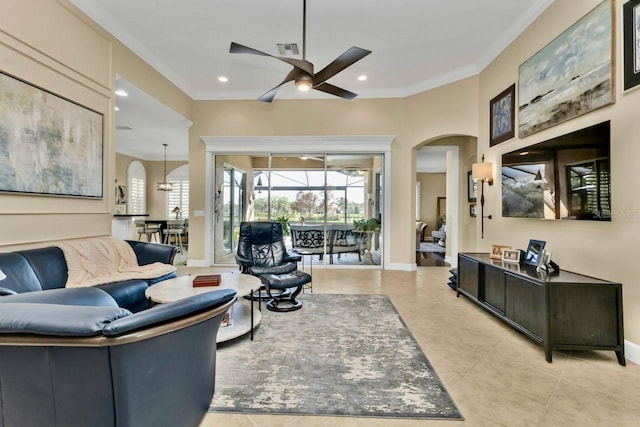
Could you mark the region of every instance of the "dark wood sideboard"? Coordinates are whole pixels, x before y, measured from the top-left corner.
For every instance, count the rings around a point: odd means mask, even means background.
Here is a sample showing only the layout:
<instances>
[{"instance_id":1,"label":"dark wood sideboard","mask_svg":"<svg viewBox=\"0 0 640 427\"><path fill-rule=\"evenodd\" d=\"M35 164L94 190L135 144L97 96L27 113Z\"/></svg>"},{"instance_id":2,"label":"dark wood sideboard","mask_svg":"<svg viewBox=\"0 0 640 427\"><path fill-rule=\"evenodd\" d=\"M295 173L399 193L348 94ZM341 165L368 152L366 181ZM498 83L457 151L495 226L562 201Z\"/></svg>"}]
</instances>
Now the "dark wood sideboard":
<instances>
[{"instance_id":1,"label":"dark wood sideboard","mask_svg":"<svg viewBox=\"0 0 640 427\"><path fill-rule=\"evenodd\" d=\"M623 319L622 284L561 270L550 275L544 272L537 272L535 267L522 264L504 262L490 258L489 253L459 253L458 260L457 296L462 294L544 347L545 359L551 364L553 349L590 349L615 351L619 364L625 366Z\"/></svg>"}]
</instances>

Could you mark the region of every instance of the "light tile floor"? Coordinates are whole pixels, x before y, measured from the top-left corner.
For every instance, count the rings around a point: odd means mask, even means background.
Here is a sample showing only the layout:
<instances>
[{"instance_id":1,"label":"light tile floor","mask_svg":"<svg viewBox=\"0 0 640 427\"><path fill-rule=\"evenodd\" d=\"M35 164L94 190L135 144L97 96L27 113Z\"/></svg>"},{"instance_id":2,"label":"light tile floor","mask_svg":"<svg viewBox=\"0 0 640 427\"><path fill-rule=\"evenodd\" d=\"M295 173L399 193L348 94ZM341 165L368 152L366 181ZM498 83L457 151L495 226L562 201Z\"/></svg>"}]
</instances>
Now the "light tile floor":
<instances>
[{"instance_id":1,"label":"light tile floor","mask_svg":"<svg viewBox=\"0 0 640 427\"><path fill-rule=\"evenodd\" d=\"M579 427L598 426L640 426L640 366L627 361L626 368L618 365L614 352L554 352L552 364L546 363L542 348L463 297L456 298L455 293L445 284L450 274L447 267L420 267L417 272L408 272L358 269L314 269L313 290L319 293L381 293L389 296L415 337L464 416L465 421L423 420L402 420L383 418L362 418L295 416L207 414L200 427L224 426L229 427L288 427L293 426L316 427L405 427L538 426Z\"/></svg>"}]
</instances>

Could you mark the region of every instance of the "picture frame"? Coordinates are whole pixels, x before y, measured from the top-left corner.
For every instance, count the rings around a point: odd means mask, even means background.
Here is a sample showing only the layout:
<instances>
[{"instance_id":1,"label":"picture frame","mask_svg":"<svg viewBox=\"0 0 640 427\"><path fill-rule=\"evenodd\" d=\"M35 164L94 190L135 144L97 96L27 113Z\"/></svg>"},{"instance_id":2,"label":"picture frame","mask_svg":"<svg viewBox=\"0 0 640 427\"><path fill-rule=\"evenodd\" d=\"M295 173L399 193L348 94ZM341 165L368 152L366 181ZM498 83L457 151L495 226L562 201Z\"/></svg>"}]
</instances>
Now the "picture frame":
<instances>
[{"instance_id":1,"label":"picture frame","mask_svg":"<svg viewBox=\"0 0 640 427\"><path fill-rule=\"evenodd\" d=\"M490 253L490 257L491 259L495 259L502 260L503 256L503 252L506 250L510 250L512 246L504 245L492 245L492 248Z\"/></svg>"},{"instance_id":2,"label":"picture frame","mask_svg":"<svg viewBox=\"0 0 640 427\"><path fill-rule=\"evenodd\" d=\"M623 59L624 63L623 67L624 71L623 88L626 91L640 84L640 0L630 0L623 5Z\"/></svg>"},{"instance_id":3,"label":"picture frame","mask_svg":"<svg viewBox=\"0 0 640 427\"><path fill-rule=\"evenodd\" d=\"M115 189L115 194L116 204L125 204L127 201L127 195L126 186L122 185L117 185Z\"/></svg>"},{"instance_id":4,"label":"picture frame","mask_svg":"<svg viewBox=\"0 0 640 427\"><path fill-rule=\"evenodd\" d=\"M116 206L115 204L114 214L117 215L126 215L127 213L127 208L126 204L117 204Z\"/></svg>"},{"instance_id":5,"label":"picture frame","mask_svg":"<svg viewBox=\"0 0 640 427\"><path fill-rule=\"evenodd\" d=\"M615 9L612 0L605 0L531 57L519 66L518 89L518 136L522 138L611 104L615 101L615 39L614 35Z\"/></svg>"},{"instance_id":6,"label":"picture frame","mask_svg":"<svg viewBox=\"0 0 640 427\"><path fill-rule=\"evenodd\" d=\"M102 199L104 190L103 158L104 154L104 118L102 114L40 87L0 71L0 134L5 136L3 143L4 150L0 150L0 169L8 179L0 180L0 192L23 194Z\"/></svg>"},{"instance_id":7,"label":"picture frame","mask_svg":"<svg viewBox=\"0 0 640 427\"><path fill-rule=\"evenodd\" d=\"M515 83L490 100L490 147L515 137Z\"/></svg>"},{"instance_id":8,"label":"picture frame","mask_svg":"<svg viewBox=\"0 0 640 427\"><path fill-rule=\"evenodd\" d=\"M468 202L476 202L477 200L477 181L473 180L472 176L472 172L470 169L468 172Z\"/></svg>"},{"instance_id":9,"label":"picture frame","mask_svg":"<svg viewBox=\"0 0 640 427\"><path fill-rule=\"evenodd\" d=\"M546 244L546 241L531 239L525 252L522 261L523 264L527 264L532 266L537 267Z\"/></svg>"},{"instance_id":10,"label":"picture frame","mask_svg":"<svg viewBox=\"0 0 640 427\"><path fill-rule=\"evenodd\" d=\"M512 250L510 249L504 249L502 255L502 260L503 262L512 263L518 263L519 265L520 261L521 251L517 249Z\"/></svg>"},{"instance_id":11,"label":"picture frame","mask_svg":"<svg viewBox=\"0 0 640 427\"><path fill-rule=\"evenodd\" d=\"M547 270L545 262L546 255L546 251L543 249L539 257L538 256L538 261L536 265L536 271L541 272L539 271L544 271L546 272Z\"/></svg>"},{"instance_id":12,"label":"picture frame","mask_svg":"<svg viewBox=\"0 0 640 427\"><path fill-rule=\"evenodd\" d=\"M470 216L472 217L476 217L477 215L477 208L475 203L470 205Z\"/></svg>"}]
</instances>

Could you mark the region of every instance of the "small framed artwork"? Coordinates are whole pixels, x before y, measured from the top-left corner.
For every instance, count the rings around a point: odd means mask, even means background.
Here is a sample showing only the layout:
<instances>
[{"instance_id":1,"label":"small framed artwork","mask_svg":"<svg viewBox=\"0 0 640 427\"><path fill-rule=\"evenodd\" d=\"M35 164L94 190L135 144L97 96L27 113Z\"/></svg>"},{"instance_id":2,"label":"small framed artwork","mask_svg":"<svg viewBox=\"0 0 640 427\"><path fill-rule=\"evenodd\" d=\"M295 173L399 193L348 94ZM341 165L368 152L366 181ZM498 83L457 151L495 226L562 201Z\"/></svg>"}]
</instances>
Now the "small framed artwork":
<instances>
[{"instance_id":1,"label":"small framed artwork","mask_svg":"<svg viewBox=\"0 0 640 427\"><path fill-rule=\"evenodd\" d=\"M490 146L493 146L512 138L515 136L515 83L514 83L490 101Z\"/></svg>"},{"instance_id":2,"label":"small framed artwork","mask_svg":"<svg viewBox=\"0 0 640 427\"><path fill-rule=\"evenodd\" d=\"M520 254L521 254L520 250L515 249L515 250L508 249L503 251L502 256L502 261L504 262L515 263L519 263L520 261Z\"/></svg>"},{"instance_id":3,"label":"small framed artwork","mask_svg":"<svg viewBox=\"0 0 640 427\"><path fill-rule=\"evenodd\" d=\"M121 185L117 185L115 189L116 190L115 194L116 200L116 204L123 204L127 202L126 197L127 193L126 190L126 186Z\"/></svg>"},{"instance_id":4,"label":"small framed artwork","mask_svg":"<svg viewBox=\"0 0 640 427\"><path fill-rule=\"evenodd\" d=\"M473 180L472 175L472 171L468 171L468 202L476 202L477 198L477 181Z\"/></svg>"},{"instance_id":5,"label":"small framed artwork","mask_svg":"<svg viewBox=\"0 0 640 427\"><path fill-rule=\"evenodd\" d=\"M511 246L503 245L492 245L492 249L490 254L490 258L502 260L504 251L507 250L511 249Z\"/></svg>"},{"instance_id":6,"label":"small framed artwork","mask_svg":"<svg viewBox=\"0 0 640 427\"><path fill-rule=\"evenodd\" d=\"M477 216L476 209L476 204L471 204L470 207L470 215L471 217L475 217Z\"/></svg>"},{"instance_id":7,"label":"small framed artwork","mask_svg":"<svg viewBox=\"0 0 640 427\"><path fill-rule=\"evenodd\" d=\"M640 0L631 0L623 5L623 30L624 38L623 43L624 47L624 91L630 89L640 84Z\"/></svg>"},{"instance_id":8,"label":"small framed artwork","mask_svg":"<svg viewBox=\"0 0 640 427\"><path fill-rule=\"evenodd\" d=\"M127 212L126 208L126 204L117 204L116 206L115 204L114 214L117 215L125 215Z\"/></svg>"},{"instance_id":9,"label":"small framed artwork","mask_svg":"<svg viewBox=\"0 0 640 427\"><path fill-rule=\"evenodd\" d=\"M535 240L531 239L529 243L522 262L529 265L537 267L544 249L546 242L539 240Z\"/></svg>"}]
</instances>

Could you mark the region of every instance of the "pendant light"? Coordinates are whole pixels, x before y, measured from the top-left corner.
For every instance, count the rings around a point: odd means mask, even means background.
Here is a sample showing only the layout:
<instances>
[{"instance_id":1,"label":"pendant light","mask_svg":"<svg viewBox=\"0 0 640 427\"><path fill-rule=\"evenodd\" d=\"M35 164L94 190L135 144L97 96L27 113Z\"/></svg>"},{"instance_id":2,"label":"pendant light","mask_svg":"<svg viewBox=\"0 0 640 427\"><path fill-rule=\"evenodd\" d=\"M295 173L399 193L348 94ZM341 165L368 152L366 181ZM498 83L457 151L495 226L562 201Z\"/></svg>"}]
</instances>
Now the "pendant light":
<instances>
[{"instance_id":1,"label":"pendant light","mask_svg":"<svg viewBox=\"0 0 640 427\"><path fill-rule=\"evenodd\" d=\"M257 184L258 189L259 187L258 191L259 195L261 192L261 188L263 185L261 178L261 176L259 176Z\"/></svg>"},{"instance_id":2,"label":"pendant light","mask_svg":"<svg viewBox=\"0 0 640 427\"><path fill-rule=\"evenodd\" d=\"M166 179L167 174L166 173L166 151L168 144L164 143L166 144L163 144L164 148L164 170L163 181L161 182L157 182L156 187L157 191L172 191L173 189L173 185L171 182L167 182Z\"/></svg>"}]
</instances>

